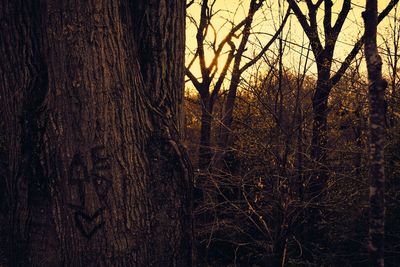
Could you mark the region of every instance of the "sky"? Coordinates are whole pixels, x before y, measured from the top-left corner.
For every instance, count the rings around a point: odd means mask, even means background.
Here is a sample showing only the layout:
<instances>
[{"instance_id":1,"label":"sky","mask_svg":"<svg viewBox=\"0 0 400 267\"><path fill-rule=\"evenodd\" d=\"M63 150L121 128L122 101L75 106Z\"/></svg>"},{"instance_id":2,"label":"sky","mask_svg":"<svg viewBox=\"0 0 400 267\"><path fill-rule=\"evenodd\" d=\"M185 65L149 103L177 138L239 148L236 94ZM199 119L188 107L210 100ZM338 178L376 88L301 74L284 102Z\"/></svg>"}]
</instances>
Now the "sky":
<instances>
[{"instance_id":1,"label":"sky","mask_svg":"<svg viewBox=\"0 0 400 267\"><path fill-rule=\"evenodd\" d=\"M279 26L283 16L288 6L285 0L266 0L261 11L257 12L253 24L253 34L251 37L246 56L250 58L267 42ZM333 71L338 68L340 63L351 50L355 42L363 32L363 22L361 14L364 9L365 0L353 0L351 9L339 37L336 49L335 50ZM309 48L309 43L295 16L292 14L282 34L286 42L283 63L286 68L296 71L300 62L304 63L306 53ZM243 19L248 9L250 0L216 0L214 8L214 11L218 11L213 20L213 25L217 33L216 37L217 41L222 39L230 29L232 24L237 22ZM186 54L186 61L189 62L192 58L192 53L196 47L196 29L192 21L198 21L200 16L200 0L196 0L188 9L188 14L192 19L188 18L187 23L186 41L187 45ZM390 15L379 25L379 32L385 36L389 25L389 21L393 21L393 10ZM311 52L308 60L307 75L316 75L316 70L312 53ZM334 0L332 22L334 23L343 3L343 0ZM278 41L272 47L271 51L267 51L265 59L261 61L258 67L265 63L267 59L272 59L277 48ZM191 70L196 76L200 76L199 65L198 61L192 65ZM323 3L318 14L318 21L322 27L323 11ZM213 53L211 50L206 50L206 62L210 63ZM379 3L379 10L382 10L390 0L382 0L377 3ZM221 70L226 57L222 56L219 60L219 68ZM210 30L207 36L209 41L213 40L214 36ZM306 6L303 1L300 5L305 12ZM249 70L248 76L253 74L254 68ZM382 46L383 40L381 39L377 42ZM189 81L188 87L192 86ZM228 45L225 53L229 48Z\"/></svg>"}]
</instances>

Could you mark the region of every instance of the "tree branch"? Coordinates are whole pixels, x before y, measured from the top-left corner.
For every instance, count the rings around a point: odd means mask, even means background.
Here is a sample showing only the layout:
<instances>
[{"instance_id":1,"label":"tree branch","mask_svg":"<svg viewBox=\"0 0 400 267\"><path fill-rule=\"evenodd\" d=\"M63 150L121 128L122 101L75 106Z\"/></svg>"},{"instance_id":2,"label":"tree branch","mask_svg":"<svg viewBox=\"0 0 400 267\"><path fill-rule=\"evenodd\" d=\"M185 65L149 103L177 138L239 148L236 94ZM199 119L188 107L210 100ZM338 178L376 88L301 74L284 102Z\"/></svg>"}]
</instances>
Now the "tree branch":
<instances>
[{"instance_id":1,"label":"tree branch","mask_svg":"<svg viewBox=\"0 0 400 267\"><path fill-rule=\"evenodd\" d=\"M332 0L325 0L325 7L323 23L324 27L325 37L326 40L330 39L331 32L332 32L331 22L332 16L332 4L333 6Z\"/></svg>"},{"instance_id":2,"label":"tree branch","mask_svg":"<svg viewBox=\"0 0 400 267\"><path fill-rule=\"evenodd\" d=\"M340 12L333 28L333 34L335 35L334 37L336 40L338 36L346 19L349 12L351 8L351 1L349 0L344 0L341 11Z\"/></svg>"},{"instance_id":3,"label":"tree branch","mask_svg":"<svg viewBox=\"0 0 400 267\"><path fill-rule=\"evenodd\" d=\"M307 18L303 13L295 0L287 0L290 6L297 18L302 27L310 41L313 51L313 52L316 57L322 53L323 49L318 34L318 30L316 22L316 10L322 2L321 0L314 5L311 0L307 0L307 4L309 11L310 21L309 25Z\"/></svg>"},{"instance_id":4,"label":"tree branch","mask_svg":"<svg viewBox=\"0 0 400 267\"><path fill-rule=\"evenodd\" d=\"M364 34L356 43L351 51L347 56L337 72L332 76L330 80L332 85L336 85L344 74L359 51L362 47L365 39ZM385 18L399 1L400 0L391 0L389 4L386 7L378 16L378 24Z\"/></svg>"},{"instance_id":5,"label":"tree branch","mask_svg":"<svg viewBox=\"0 0 400 267\"><path fill-rule=\"evenodd\" d=\"M218 48L216 51L215 50L214 57L208 68L208 69L212 69L218 62L218 59L222 51L222 50L226 43L229 43L235 35L235 34L245 23L247 19L247 16L246 18L241 21L241 22L231 29L231 30L221 42L218 46Z\"/></svg>"},{"instance_id":6,"label":"tree branch","mask_svg":"<svg viewBox=\"0 0 400 267\"><path fill-rule=\"evenodd\" d=\"M300 8L295 0L287 0L291 9L292 9L303 29L306 33L308 37L308 33L311 33L311 29L310 25L309 25L306 17L302 12Z\"/></svg>"},{"instance_id":7,"label":"tree branch","mask_svg":"<svg viewBox=\"0 0 400 267\"><path fill-rule=\"evenodd\" d=\"M197 44L197 48L199 57L201 72L204 80L208 75L208 73L205 62L204 43L205 31L207 24L207 18L208 0L203 0L201 8L200 22L198 30L196 36Z\"/></svg>"},{"instance_id":8,"label":"tree branch","mask_svg":"<svg viewBox=\"0 0 400 267\"><path fill-rule=\"evenodd\" d=\"M256 63L265 53L270 47L273 43L278 37L282 31L291 13L290 12L290 7L289 7L282 22L280 26L276 32L269 41L263 48L259 53L258 55L248 62L241 68L240 68L239 72L242 73L247 69Z\"/></svg>"},{"instance_id":9,"label":"tree branch","mask_svg":"<svg viewBox=\"0 0 400 267\"><path fill-rule=\"evenodd\" d=\"M235 47L234 43L230 41L229 44L231 46L231 50L229 54L228 55L227 61L226 61L223 69L213 89L211 96L211 101L214 101L216 98L219 92L225 78L230 65L234 57Z\"/></svg>"},{"instance_id":10,"label":"tree branch","mask_svg":"<svg viewBox=\"0 0 400 267\"><path fill-rule=\"evenodd\" d=\"M199 92L200 93L202 86L201 88L201 83L198 82L198 80L191 71L187 68L185 68L185 73L191 81L192 83Z\"/></svg>"}]
</instances>

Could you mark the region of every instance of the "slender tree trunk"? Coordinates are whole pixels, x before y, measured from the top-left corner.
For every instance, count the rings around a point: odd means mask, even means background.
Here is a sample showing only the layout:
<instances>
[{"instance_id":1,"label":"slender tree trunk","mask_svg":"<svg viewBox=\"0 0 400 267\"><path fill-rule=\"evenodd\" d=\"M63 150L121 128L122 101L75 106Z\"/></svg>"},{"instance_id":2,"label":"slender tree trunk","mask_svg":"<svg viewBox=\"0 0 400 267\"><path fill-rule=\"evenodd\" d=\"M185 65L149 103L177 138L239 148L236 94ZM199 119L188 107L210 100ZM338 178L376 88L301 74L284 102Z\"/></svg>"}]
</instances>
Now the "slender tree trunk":
<instances>
[{"instance_id":1,"label":"slender tree trunk","mask_svg":"<svg viewBox=\"0 0 400 267\"><path fill-rule=\"evenodd\" d=\"M222 120L222 124L220 128L219 139L219 147L221 155L217 159L218 161L223 160L223 156L226 150L231 144L232 135L233 113L235 105L237 90L240 80L240 74L237 70L237 73L233 73L231 79L227 97L225 104L224 109Z\"/></svg>"},{"instance_id":2,"label":"slender tree trunk","mask_svg":"<svg viewBox=\"0 0 400 267\"><path fill-rule=\"evenodd\" d=\"M7 185L7 206L9 222L12 227L7 239L8 243L15 246L7 253L11 266L191 266L190 180L191 176L190 164L179 140L179 133L181 113L179 106L183 92L183 70L185 1L148 1L136 2L130 6L128 1L62 2L48 0L40 5L33 1L6 1L2 10L8 21L0 47L4 51L1 70L6 78L1 84L1 106L8 106L3 116L6 120L5 132L7 140L7 170L2 176ZM139 57L145 46L151 58Z\"/></svg>"},{"instance_id":3,"label":"slender tree trunk","mask_svg":"<svg viewBox=\"0 0 400 267\"><path fill-rule=\"evenodd\" d=\"M315 92L312 103L313 105L313 122L311 146L311 159L313 162L313 174L310 183L309 193L311 198L313 198L321 194L328 177L326 162L327 150L327 127L328 105L328 99L329 93L332 87L329 83L329 70L326 70L327 73L321 70L318 78Z\"/></svg>"},{"instance_id":4,"label":"slender tree trunk","mask_svg":"<svg viewBox=\"0 0 400 267\"><path fill-rule=\"evenodd\" d=\"M355 142L357 150L354 156L354 161L355 175L357 179L361 179L362 170L363 144L362 138L363 130L362 123L363 119L362 117L360 108L356 108L358 109L355 112L356 120L356 124L354 128L355 138Z\"/></svg>"},{"instance_id":5,"label":"slender tree trunk","mask_svg":"<svg viewBox=\"0 0 400 267\"><path fill-rule=\"evenodd\" d=\"M312 135L311 152L311 158L313 162L314 167L312 173L309 183L308 194L310 199L317 197L321 194L327 179L326 157L327 125L327 117L326 112L327 108L327 104L326 102L314 108L314 115Z\"/></svg>"},{"instance_id":6,"label":"slender tree trunk","mask_svg":"<svg viewBox=\"0 0 400 267\"><path fill-rule=\"evenodd\" d=\"M370 256L371 266L384 266L384 230L385 216L384 195L385 175L384 164L385 166L384 155L385 123L385 102L384 97L387 86L387 82L382 77L382 60L378 53L377 44L377 0L367 0L366 5L366 10L363 14L365 25L365 43L364 50L366 58L368 72L369 86L369 115L370 145L369 149L370 163L370 191L369 196L370 200L369 223L369 241L368 248Z\"/></svg>"},{"instance_id":7,"label":"slender tree trunk","mask_svg":"<svg viewBox=\"0 0 400 267\"><path fill-rule=\"evenodd\" d=\"M241 64L243 53L245 52L247 43L250 35L251 26L253 21L254 15L257 11L262 5L264 1L259 1L251 0L249 10L248 16L245 23L243 30L243 35L238 48L234 57L234 63L227 98L224 106L224 110L222 120L222 124L220 128L219 142L219 148L220 152L216 160L218 165L222 164L223 158L227 148L231 145L232 133L233 114L237 92L243 70L240 66Z\"/></svg>"},{"instance_id":8,"label":"slender tree trunk","mask_svg":"<svg viewBox=\"0 0 400 267\"><path fill-rule=\"evenodd\" d=\"M312 169L308 183L305 189L305 201L307 202L307 206L305 210L305 216L306 222L304 226L304 240L309 250L316 245L314 244L322 244L324 232L320 225L323 213L323 211L319 205L323 202L328 178L328 169L326 160L327 154L327 137L328 96L332 86L329 85L329 72L324 76L323 71L321 71L317 81L316 89L313 99L313 122L311 146L311 151ZM306 259L313 263L314 260L311 254L306 253Z\"/></svg>"},{"instance_id":9,"label":"slender tree trunk","mask_svg":"<svg viewBox=\"0 0 400 267\"><path fill-rule=\"evenodd\" d=\"M208 93L206 95L201 97L201 121L200 138L198 158L198 167L200 171L204 172L210 169L212 160L213 154L211 146L211 135L213 115L213 104Z\"/></svg>"}]
</instances>

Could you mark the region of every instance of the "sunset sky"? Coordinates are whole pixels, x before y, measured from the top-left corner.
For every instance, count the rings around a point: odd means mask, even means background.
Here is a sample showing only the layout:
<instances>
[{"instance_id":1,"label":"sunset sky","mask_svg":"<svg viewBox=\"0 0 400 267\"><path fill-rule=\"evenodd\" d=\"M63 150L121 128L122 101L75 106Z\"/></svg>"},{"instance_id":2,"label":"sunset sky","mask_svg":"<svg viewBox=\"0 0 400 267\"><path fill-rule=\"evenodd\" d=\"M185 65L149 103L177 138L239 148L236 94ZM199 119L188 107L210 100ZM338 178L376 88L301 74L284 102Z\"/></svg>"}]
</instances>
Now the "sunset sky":
<instances>
[{"instance_id":1,"label":"sunset sky","mask_svg":"<svg viewBox=\"0 0 400 267\"><path fill-rule=\"evenodd\" d=\"M279 26L288 5L285 0L267 0L264 4L261 11L257 12L253 24L253 33L250 37L247 54L250 57L260 51L261 47L266 44ZM363 22L361 14L364 9L365 1L359 0L353 0L351 10L340 34L335 51L335 59L333 71L338 67L342 60L349 52L358 38L363 32ZM282 35L286 42L283 61L286 68L297 70L300 60L304 61L308 46L308 40L300 26L296 18L293 13L286 25ZM217 32L217 44L227 33L232 26L230 22L236 23L242 19L248 10L250 0L216 0L214 7L214 11L220 10L213 19L213 25ZM192 58L190 51L194 51L196 47L196 29L193 23L188 18L187 23L187 34L186 38L187 48L186 54L188 63ZM188 8L188 14L198 21L200 14L200 1L196 1ZM340 10L344 0L335 0L333 7L332 25L335 21ZM389 25L389 21L393 22L393 17L394 11L380 24L380 33L384 34ZM311 52L308 61L308 75L315 75L316 69L313 63L314 59ZM272 51L266 52L266 57L272 59L278 45L277 40L272 47ZM198 60L190 69L196 75L200 76ZM322 27L323 12L324 4L322 4L318 14L319 22ZM206 62L209 63L213 55L212 49L206 50ZM379 9L383 10L388 1L379 1ZM222 56L219 60L219 68L221 70L226 57ZM210 41L215 37L210 30L206 38ZM299 4L306 11L305 2ZM383 40L381 38L378 42L382 45ZM323 31L319 35L323 40ZM225 52L228 51L229 46L226 46ZM187 82L187 86L190 88L191 84ZM251 67L248 72L253 73ZM259 64L264 64L261 59ZM361 69L366 69L363 65ZM235 40L238 44L238 39Z\"/></svg>"}]
</instances>

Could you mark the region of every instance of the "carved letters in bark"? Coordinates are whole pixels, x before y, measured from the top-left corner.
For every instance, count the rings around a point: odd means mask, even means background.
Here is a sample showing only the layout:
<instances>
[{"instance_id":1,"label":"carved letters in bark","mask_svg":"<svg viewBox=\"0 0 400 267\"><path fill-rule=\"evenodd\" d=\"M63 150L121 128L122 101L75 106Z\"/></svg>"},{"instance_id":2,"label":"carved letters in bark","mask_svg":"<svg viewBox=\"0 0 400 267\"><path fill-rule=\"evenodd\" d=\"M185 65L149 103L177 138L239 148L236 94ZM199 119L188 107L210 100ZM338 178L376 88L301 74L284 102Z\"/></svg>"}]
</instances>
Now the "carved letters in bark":
<instances>
[{"instance_id":1,"label":"carved letters in bark","mask_svg":"<svg viewBox=\"0 0 400 267\"><path fill-rule=\"evenodd\" d=\"M75 224L81 234L88 239L91 239L96 232L103 227L105 223L103 217L104 212L109 206L107 202L107 196L108 192L112 186L112 181L111 160L106 151L105 147L101 145L95 146L91 149L92 168L89 172L88 166L80 152L77 152L74 156L70 165L69 172L70 195L68 204L74 211L74 216Z\"/></svg>"}]
</instances>

